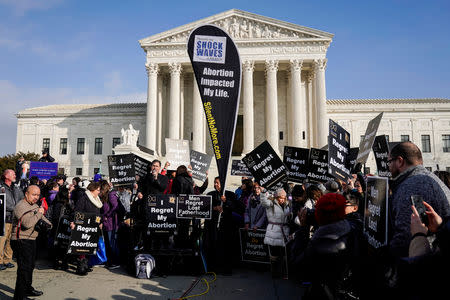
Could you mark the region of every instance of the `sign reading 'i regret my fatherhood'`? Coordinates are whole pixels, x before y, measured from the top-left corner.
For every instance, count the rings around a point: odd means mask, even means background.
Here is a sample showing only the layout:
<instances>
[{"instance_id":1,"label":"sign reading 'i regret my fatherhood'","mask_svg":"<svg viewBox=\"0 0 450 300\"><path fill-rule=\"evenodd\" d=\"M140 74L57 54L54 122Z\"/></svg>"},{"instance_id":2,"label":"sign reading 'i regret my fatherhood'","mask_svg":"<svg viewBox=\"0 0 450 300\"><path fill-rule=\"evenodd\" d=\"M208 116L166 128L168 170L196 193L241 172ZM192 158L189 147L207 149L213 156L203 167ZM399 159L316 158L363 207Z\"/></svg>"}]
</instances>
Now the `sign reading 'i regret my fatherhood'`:
<instances>
[{"instance_id":1,"label":"sign reading 'i regret my fatherhood'","mask_svg":"<svg viewBox=\"0 0 450 300\"><path fill-rule=\"evenodd\" d=\"M239 103L241 80L241 64L239 55L236 47L233 41L225 31L213 25L203 25L193 30L188 40L187 49L190 58L201 97L211 138L213 150L216 160L220 182L222 187L223 192L225 189L225 183L235 130Z\"/></svg>"},{"instance_id":2,"label":"sign reading 'i regret my fatherhood'","mask_svg":"<svg viewBox=\"0 0 450 300\"><path fill-rule=\"evenodd\" d=\"M388 178L382 177L368 176L366 185L364 217L364 231L368 239L369 244L375 248L379 248L388 244L388 191L389 189Z\"/></svg>"},{"instance_id":3,"label":"sign reading 'i regret my fatherhood'","mask_svg":"<svg viewBox=\"0 0 450 300\"><path fill-rule=\"evenodd\" d=\"M195 218L204 219L211 219L212 205L212 196L208 195L180 195L177 197L176 214L176 218L189 219Z\"/></svg>"}]
</instances>

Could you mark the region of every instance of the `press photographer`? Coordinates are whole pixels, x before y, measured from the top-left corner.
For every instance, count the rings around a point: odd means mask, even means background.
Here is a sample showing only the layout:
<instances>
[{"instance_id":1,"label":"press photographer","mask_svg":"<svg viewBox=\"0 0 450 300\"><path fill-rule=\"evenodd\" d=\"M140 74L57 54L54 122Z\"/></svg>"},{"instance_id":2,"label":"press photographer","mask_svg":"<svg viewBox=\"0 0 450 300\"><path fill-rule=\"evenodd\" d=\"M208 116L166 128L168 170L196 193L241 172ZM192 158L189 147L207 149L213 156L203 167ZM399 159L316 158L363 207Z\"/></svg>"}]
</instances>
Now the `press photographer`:
<instances>
[{"instance_id":1,"label":"press photographer","mask_svg":"<svg viewBox=\"0 0 450 300\"><path fill-rule=\"evenodd\" d=\"M41 296L43 292L35 290L32 286L32 274L35 266L36 250L36 239L39 233L51 228L51 224L44 216L44 208L38 206L36 203L39 199L40 193L39 187L35 185L30 185L25 194L25 198L16 205L13 215L13 221L12 246L17 258L18 269L14 297L14 299L28 299L27 296Z\"/></svg>"}]
</instances>

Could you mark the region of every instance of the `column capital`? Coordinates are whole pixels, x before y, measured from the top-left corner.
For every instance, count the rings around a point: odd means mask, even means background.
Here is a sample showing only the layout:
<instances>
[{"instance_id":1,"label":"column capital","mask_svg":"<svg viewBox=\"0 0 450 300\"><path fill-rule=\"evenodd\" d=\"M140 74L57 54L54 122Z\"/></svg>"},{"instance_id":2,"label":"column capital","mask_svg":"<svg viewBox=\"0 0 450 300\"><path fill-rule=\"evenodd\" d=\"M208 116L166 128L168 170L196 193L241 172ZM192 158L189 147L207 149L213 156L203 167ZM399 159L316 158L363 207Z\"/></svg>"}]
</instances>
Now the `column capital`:
<instances>
[{"instance_id":1,"label":"column capital","mask_svg":"<svg viewBox=\"0 0 450 300\"><path fill-rule=\"evenodd\" d=\"M301 59L292 59L288 62L290 62L290 71L293 72L301 72L301 69L303 64L303 60Z\"/></svg>"},{"instance_id":2,"label":"column capital","mask_svg":"<svg viewBox=\"0 0 450 300\"><path fill-rule=\"evenodd\" d=\"M326 67L327 61L327 59L325 58L323 59L315 59L313 62L314 68L317 72L319 70L324 71Z\"/></svg>"},{"instance_id":3,"label":"column capital","mask_svg":"<svg viewBox=\"0 0 450 300\"><path fill-rule=\"evenodd\" d=\"M265 63L266 68L266 72L277 72L278 70L278 61L276 60L266 60Z\"/></svg>"},{"instance_id":4,"label":"column capital","mask_svg":"<svg viewBox=\"0 0 450 300\"><path fill-rule=\"evenodd\" d=\"M169 68L171 74L180 74L182 70L182 68L181 63L177 62L171 62L168 64Z\"/></svg>"},{"instance_id":5,"label":"column capital","mask_svg":"<svg viewBox=\"0 0 450 300\"><path fill-rule=\"evenodd\" d=\"M307 75L305 78L306 78L306 82L309 84L313 82L311 81L313 81L315 77L315 73L314 70L311 70Z\"/></svg>"},{"instance_id":6,"label":"column capital","mask_svg":"<svg viewBox=\"0 0 450 300\"><path fill-rule=\"evenodd\" d=\"M249 72L253 72L254 70L254 61L246 60L243 63L243 67L244 71Z\"/></svg>"},{"instance_id":7,"label":"column capital","mask_svg":"<svg viewBox=\"0 0 450 300\"><path fill-rule=\"evenodd\" d=\"M148 76L153 75L158 75L159 71L159 67L157 63L148 63L145 65L146 71Z\"/></svg>"}]
</instances>

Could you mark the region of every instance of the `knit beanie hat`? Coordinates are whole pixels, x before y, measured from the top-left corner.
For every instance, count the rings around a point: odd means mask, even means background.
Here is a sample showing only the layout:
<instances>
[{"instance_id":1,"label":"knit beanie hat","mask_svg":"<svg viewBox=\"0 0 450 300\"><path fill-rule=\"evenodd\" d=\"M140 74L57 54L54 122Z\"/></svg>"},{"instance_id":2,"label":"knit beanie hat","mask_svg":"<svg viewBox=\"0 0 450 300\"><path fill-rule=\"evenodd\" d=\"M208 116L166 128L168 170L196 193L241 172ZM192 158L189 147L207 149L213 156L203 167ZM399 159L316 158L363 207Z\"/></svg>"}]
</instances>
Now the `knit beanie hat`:
<instances>
[{"instance_id":1,"label":"knit beanie hat","mask_svg":"<svg viewBox=\"0 0 450 300\"><path fill-rule=\"evenodd\" d=\"M315 208L315 219L319 225L324 225L336 222L342 220L345 216L345 212L346 200L344 196L340 194L334 193L327 193L320 198L316 203Z\"/></svg>"}]
</instances>

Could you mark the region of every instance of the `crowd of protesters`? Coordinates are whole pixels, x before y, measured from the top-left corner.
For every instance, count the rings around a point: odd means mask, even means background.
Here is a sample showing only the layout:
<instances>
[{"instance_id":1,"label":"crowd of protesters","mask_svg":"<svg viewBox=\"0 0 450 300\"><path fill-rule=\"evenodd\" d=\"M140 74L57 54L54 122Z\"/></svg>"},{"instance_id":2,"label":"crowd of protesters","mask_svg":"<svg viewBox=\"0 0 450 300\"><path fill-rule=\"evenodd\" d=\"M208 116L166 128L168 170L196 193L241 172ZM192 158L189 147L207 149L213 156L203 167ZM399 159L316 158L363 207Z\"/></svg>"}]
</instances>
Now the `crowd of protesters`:
<instances>
[{"instance_id":1,"label":"crowd of protesters","mask_svg":"<svg viewBox=\"0 0 450 300\"><path fill-rule=\"evenodd\" d=\"M42 218L47 219L54 225L47 233L30 237L36 239L38 250L47 249L55 269L67 269L73 263L78 274L86 275L93 267L88 257L67 255L65 249L52 247L58 221L63 210L73 216L74 212L90 212L103 216L100 225L105 243L108 268L127 267L130 258L137 252L151 254L156 250L192 248L200 241L200 250L208 270L227 275L240 264L239 228L255 231L259 229L265 230L264 243L268 245L272 277L293 279L306 288L305 299L368 299L393 296L410 299L422 299L443 292L445 276L439 276L438 268L444 270L449 262L450 238L450 226L447 221L450 214L449 174L441 171L434 174L422 167L422 156L418 147L411 142L403 142L391 149L388 161L389 169L392 174L389 184L389 218L388 222L389 242L387 246L376 249L370 247L363 229L366 182L367 175L360 172L361 166L355 168L351 178L346 181L337 180L324 183L306 181L297 184L286 182L279 189L269 191L250 178L242 177L242 185L235 191L223 190L219 178L215 178L208 195L212 196L212 216L210 220L178 220L177 231L157 236L148 229L145 210L147 196L158 194L203 194L208 188L208 179L200 186L196 185L187 166L181 166L171 171L169 161L162 167L160 160L153 160L145 178L137 178L132 187L114 189L111 183L98 177L96 181L86 182L75 176L70 184L62 174L44 182L32 177L19 185L14 170L4 170L0 189L7 194L6 235L0 239L0 270L12 267L13 252L9 244L20 215L19 204L22 199L34 198L29 202ZM411 195L422 195L428 220L420 219L418 212L411 204ZM20 288L31 296L39 294L28 281L27 286ZM18 255L18 265L25 259ZM158 265L167 267L167 262ZM420 291L414 287L423 287Z\"/></svg>"}]
</instances>

